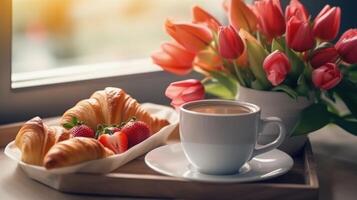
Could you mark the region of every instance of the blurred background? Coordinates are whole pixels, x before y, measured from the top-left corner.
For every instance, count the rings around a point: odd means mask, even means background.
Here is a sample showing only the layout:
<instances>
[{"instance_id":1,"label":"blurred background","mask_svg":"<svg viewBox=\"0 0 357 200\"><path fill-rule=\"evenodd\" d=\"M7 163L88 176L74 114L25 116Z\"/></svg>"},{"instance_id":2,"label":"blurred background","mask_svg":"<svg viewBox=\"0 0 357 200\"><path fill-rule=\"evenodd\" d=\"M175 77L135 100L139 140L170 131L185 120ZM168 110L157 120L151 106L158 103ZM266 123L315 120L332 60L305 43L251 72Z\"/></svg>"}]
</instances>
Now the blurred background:
<instances>
[{"instance_id":1,"label":"blurred background","mask_svg":"<svg viewBox=\"0 0 357 200\"><path fill-rule=\"evenodd\" d=\"M196 4L201 6L210 12L222 22L227 22L222 6L222 0L104 0L13 0L13 11L12 72L15 73L44 70L53 68L113 62L142 58L146 58L155 50L159 48L160 43L169 39L163 28L164 20L169 17L178 20L189 20L191 16L191 7ZM356 21L354 15L356 4L353 0L302 0L314 17L326 3L339 6L343 9L341 33L349 27L356 27ZM287 4L289 0L282 0L283 5Z\"/></svg>"}]
</instances>

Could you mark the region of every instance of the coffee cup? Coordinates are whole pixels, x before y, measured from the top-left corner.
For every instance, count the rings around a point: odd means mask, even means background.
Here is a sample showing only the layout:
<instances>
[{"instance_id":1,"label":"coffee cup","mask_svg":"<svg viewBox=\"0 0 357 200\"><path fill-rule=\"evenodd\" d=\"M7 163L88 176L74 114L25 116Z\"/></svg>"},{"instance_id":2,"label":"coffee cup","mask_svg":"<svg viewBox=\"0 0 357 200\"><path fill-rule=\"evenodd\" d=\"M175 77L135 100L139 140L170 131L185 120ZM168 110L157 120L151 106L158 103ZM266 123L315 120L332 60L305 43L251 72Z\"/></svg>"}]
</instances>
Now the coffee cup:
<instances>
[{"instance_id":1,"label":"coffee cup","mask_svg":"<svg viewBox=\"0 0 357 200\"><path fill-rule=\"evenodd\" d=\"M214 100L201 100L186 103L180 107L180 134L181 144L185 155L191 165L200 172L206 174L221 175L234 174L238 173L242 166L254 157L258 155L269 151L278 147L284 141L286 134L285 128L281 120L276 117L269 117L261 119L260 115L261 109L256 105L247 102L226 100L212 99ZM264 145L258 145L257 140L258 136L268 124L276 124L279 128L279 133L276 139L271 143Z\"/></svg>"}]
</instances>

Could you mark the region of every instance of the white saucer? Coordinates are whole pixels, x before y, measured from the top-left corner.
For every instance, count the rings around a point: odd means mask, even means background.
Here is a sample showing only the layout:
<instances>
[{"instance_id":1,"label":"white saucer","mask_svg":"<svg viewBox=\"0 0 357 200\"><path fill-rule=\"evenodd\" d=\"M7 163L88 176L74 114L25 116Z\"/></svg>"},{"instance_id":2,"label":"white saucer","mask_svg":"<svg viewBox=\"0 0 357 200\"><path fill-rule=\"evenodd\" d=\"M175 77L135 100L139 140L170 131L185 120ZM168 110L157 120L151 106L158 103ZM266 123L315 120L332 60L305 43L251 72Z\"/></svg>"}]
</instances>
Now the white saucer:
<instances>
[{"instance_id":1,"label":"white saucer","mask_svg":"<svg viewBox=\"0 0 357 200\"><path fill-rule=\"evenodd\" d=\"M163 146L155 149L154 149L145 156L145 161L148 166L158 172L167 175L196 181L225 183L238 182L259 181L269 179L286 173L293 167L293 159L287 154L279 150L275 149L266 153L257 156L247 163L240 169L240 173L229 175L209 175L198 172L193 168L186 158L182 149L180 143Z\"/></svg>"}]
</instances>

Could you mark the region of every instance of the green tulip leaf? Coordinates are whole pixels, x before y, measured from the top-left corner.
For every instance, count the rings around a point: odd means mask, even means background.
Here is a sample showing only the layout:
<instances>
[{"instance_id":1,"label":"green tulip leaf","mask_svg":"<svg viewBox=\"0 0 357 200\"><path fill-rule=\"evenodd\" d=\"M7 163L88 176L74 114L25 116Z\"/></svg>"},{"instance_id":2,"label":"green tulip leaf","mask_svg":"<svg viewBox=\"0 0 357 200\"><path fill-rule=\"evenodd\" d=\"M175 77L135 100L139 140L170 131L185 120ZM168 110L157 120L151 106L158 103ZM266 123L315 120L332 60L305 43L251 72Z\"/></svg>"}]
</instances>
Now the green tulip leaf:
<instances>
[{"instance_id":1,"label":"green tulip leaf","mask_svg":"<svg viewBox=\"0 0 357 200\"><path fill-rule=\"evenodd\" d=\"M216 71L211 71L210 74L211 75L213 80L208 83L214 83L214 85L213 85L208 88L209 93L215 95L220 94L223 99L223 97L224 96L224 98L232 99L236 96L238 89L237 82L235 78L231 75L222 72ZM213 89L219 87L217 88L221 91L217 92L219 93L215 92L213 91ZM226 90L227 91L220 89L219 88L224 87ZM227 92L228 90L230 94L228 95L226 94ZM223 90L225 95L224 94L222 97L222 92ZM216 93L217 93L217 94L213 94Z\"/></svg>"},{"instance_id":2,"label":"green tulip leaf","mask_svg":"<svg viewBox=\"0 0 357 200\"><path fill-rule=\"evenodd\" d=\"M297 80L299 76L303 71L305 67L305 64L301 58L293 51L289 48L286 48L285 52L289 59L291 64L291 69L290 73L289 73L291 77L292 77L296 80Z\"/></svg>"},{"instance_id":3,"label":"green tulip leaf","mask_svg":"<svg viewBox=\"0 0 357 200\"><path fill-rule=\"evenodd\" d=\"M256 78L256 80L260 82L259 85L261 85L263 89L267 89L272 86L271 85L267 78L264 70L263 69L263 64L264 60L268 54L268 52L255 40L246 40L247 49L248 53L248 59L250 67L250 68L252 72Z\"/></svg>"},{"instance_id":4,"label":"green tulip leaf","mask_svg":"<svg viewBox=\"0 0 357 200\"><path fill-rule=\"evenodd\" d=\"M357 84L357 64L353 64L355 65L347 66L346 65L347 71L346 76L348 79L349 80L354 83Z\"/></svg>"},{"instance_id":5,"label":"green tulip leaf","mask_svg":"<svg viewBox=\"0 0 357 200\"><path fill-rule=\"evenodd\" d=\"M277 50L282 51L280 52L285 52L284 46L276 39L273 39L272 42L271 48L271 52L273 52Z\"/></svg>"},{"instance_id":6,"label":"green tulip leaf","mask_svg":"<svg viewBox=\"0 0 357 200\"><path fill-rule=\"evenodd\" d=\"M280 85L278 86L277 86L271 89L274 91L280 91L284 92L292 98L295 99L297 99L298 95L299 94L290 87L286 85Z\"/></svg>"},{"instance_id":7,"label":"green tulip leaf","mask_svg":"<svg viewBox=\"0 0 357 200\"><path fill-rule=\"evenodd\" d=\"M235 97L235 95L232 95L232 92L221 84L217 82L212 82L210 83L205 83L204 85L206 93L216 96L223 99L234 99Z\"/></svg>"},{"instance_id":8,"label":"green tulip leaf","mask_svg":"<svg viewBox=\"0 0 357 200\"><path fill-rule=\"evenodd\" d=\"M292 136L304 135L317 130L324 127L326 125L330 123L331 114L328 111L327 106L321 103L317 103L319 104L313 104L310 106L304 109L301 114L298 122L294 128L293 131Z\"/></svg>"},{"instance_id":9,"label":"green tulip leaf","mask_svg":"<svg viewBox=\"0 0 357 200\"><path fill-rule=\"evenodd\" d=\"M338 116L334 116L334 118L333 122L345 130L354 135L357 135L357 119L342 118Z\"/></svg>"},{"instance_id":10,"label":"green tulip leaf","mask_svg":"<svg viewBox=\"0 0 357 200\"><path fill-rule=\"evenodd\" d=\"M299 96L302 96L309 97L309 87L306 80L304 73L302 73L299 77L297 83L297 85L296 90Z\"/></svg>"},{"instance_id":11,"label":"green tulip leaf","mask_svg":"<svg viewBox=\"0 0 357 200\"><path fill-rule=\"evenodd\" d=\"M356 119L357 117L357 84L352 82L351 81L347 79L343 79L334 89L334 90L343 101L346 105L351 113Z\"/></svg>"}]
</instances>

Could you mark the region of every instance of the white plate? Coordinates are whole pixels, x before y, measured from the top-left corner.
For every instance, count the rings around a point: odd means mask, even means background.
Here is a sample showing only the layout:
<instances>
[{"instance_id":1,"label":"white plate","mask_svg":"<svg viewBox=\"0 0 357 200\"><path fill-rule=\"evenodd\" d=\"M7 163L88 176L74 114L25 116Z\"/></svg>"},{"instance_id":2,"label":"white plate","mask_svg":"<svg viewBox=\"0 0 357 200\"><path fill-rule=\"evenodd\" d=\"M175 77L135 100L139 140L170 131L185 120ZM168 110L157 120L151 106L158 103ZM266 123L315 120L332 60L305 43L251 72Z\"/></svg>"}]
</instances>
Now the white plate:
<instances>
[{"instance_id":1,"label":"white plate","mask_svg":"<svg viewBox=\"0 0 357 200\"><path fill-rule=\"evenodd\" d=\"M14 143L14 141L8 144L5 149L5 154L10 158L16 161L24 170L30 177L41 181L45 180L50 181L48 178L55 174L84 173L108 173L114 170L132 160L163 144L167 138L173 131L178 124L178 117L176 112L171 108L164 106L146 103L142 105L147 111L155 116L162 118L168 119L171 124L162 128L161 130L148 138L144 141L133 147L124 153L112 156L102 159L94 160L66 167L48 170L41 166L38 166L27 164L21 161L21 153Z\"/></svg>"},{"instance_id":2,"label":"white plate","mask_svg":"<svg viewBox=\"0 0 357 200\"><path fill-rule=\"evenodd\" d=\"M231 175L208 175L197 172L189 163L185 156L180 143L163 146L155 149L148 153L145 158L145 162L149 167L158 172L167 175L196 181L225 183L238 182L259 181L269 179L286 173L293 167L293 159L287 154L279 150L275 149L266 153L256 156L242 167L239 173Z\"/></svg>"}]
</instances>

